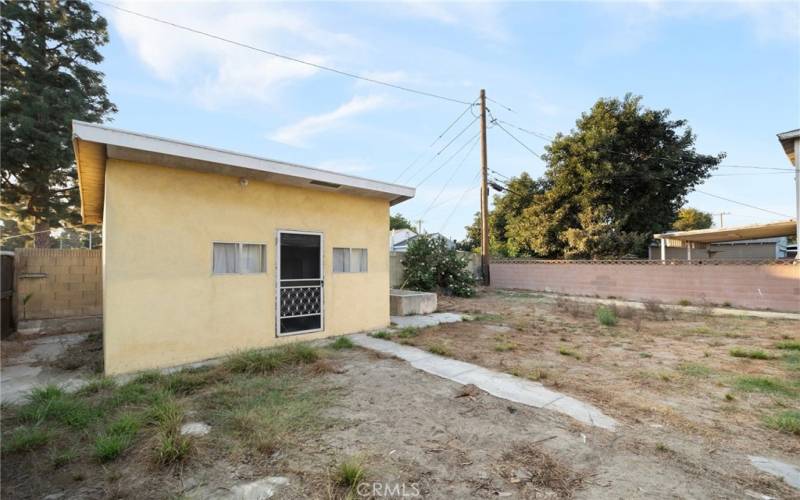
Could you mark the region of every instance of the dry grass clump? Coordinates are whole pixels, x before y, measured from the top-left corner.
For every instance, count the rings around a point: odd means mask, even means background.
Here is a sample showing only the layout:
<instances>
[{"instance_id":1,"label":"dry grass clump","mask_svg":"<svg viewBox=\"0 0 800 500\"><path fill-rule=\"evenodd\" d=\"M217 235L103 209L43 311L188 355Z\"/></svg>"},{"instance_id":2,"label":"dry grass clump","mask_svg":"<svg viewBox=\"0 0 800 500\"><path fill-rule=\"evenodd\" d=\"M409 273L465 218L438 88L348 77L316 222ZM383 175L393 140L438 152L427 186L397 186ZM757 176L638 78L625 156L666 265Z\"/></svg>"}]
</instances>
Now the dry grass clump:
<instances>
[{"instance_id":1,"label":"dry grass clump","mask_svg":"<svg viewBox=\"0 0 800 500\"><path fill-rule=\"evenodd\" d=\"M583 486L584 474L573 470L563 463L545 452L539 444L517 443L503 455L500 466L501 474L504 478L523 487L529 485L534 487L538 494L543 494L542 498L548 498L547 492L541 492L542 489L549 490L550 494L563 499L572 498L577 490Z\"/></svg>"}]
</instances>

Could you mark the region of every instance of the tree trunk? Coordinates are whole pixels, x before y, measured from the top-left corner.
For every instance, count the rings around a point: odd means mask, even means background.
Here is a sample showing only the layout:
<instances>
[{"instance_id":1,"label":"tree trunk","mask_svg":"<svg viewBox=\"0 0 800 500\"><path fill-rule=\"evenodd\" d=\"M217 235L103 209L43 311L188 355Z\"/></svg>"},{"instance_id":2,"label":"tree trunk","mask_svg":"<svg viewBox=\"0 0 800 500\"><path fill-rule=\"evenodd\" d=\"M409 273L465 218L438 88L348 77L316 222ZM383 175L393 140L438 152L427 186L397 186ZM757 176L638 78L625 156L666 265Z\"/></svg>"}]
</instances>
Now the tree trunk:
<instances>
[{"instance_id":1,"label":"tree trunk","mask_svg":"<svg viewBox=\"0 0 800 500\"><path fill-rule=\"evenodd\" d=\"M48 230L50 229L49 224L46 220L40 220L35 223L34 230L36 233L34 236L34 246L37 248L49 248L51 243L49 231ZM41 231L48 231L46 232L39 232Z\"/></svg>"}]
</instances>

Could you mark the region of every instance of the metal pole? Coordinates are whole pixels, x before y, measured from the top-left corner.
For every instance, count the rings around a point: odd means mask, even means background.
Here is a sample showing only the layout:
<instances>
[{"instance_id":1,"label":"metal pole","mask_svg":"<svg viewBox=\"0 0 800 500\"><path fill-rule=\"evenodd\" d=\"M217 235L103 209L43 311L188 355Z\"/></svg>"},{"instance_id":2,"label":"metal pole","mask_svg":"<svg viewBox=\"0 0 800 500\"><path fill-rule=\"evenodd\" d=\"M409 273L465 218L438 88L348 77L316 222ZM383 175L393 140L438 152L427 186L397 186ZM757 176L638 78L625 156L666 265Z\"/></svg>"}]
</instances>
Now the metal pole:
<instances>
[{"instance_id":1,"label":"metal pole","mask_svg":"<svg viewBox=\"0 0 800 500\"><path fill-rule=\"evenodd\" d=\"M486 103L485 90L481 88L480 95L480 118L481 156L481 261L481 265L484 285L489 286L490 282L489 230L488 219L488 161L486 127Z\"/></svg>"}]
</instances>

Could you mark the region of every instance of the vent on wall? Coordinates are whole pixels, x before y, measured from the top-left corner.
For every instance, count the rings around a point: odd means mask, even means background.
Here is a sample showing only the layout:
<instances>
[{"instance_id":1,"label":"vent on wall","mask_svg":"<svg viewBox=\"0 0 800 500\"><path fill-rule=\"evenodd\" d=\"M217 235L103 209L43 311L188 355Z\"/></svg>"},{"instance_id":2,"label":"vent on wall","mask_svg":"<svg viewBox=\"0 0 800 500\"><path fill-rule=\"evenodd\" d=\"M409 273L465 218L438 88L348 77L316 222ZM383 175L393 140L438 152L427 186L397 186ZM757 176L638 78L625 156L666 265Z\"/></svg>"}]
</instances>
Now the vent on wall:
<instances>
[{"instance_id":1,"label":"vent on wall","mask_svg":"<svg viewBox=\"0 0 800 500\"><path fill-rule=\"evenodd\" d=\"M315 180L311 180L310 183L311 184L320 186L334 189L338 189L342 185L338 184L321 181Z\"/></svg>"}]
</instances>

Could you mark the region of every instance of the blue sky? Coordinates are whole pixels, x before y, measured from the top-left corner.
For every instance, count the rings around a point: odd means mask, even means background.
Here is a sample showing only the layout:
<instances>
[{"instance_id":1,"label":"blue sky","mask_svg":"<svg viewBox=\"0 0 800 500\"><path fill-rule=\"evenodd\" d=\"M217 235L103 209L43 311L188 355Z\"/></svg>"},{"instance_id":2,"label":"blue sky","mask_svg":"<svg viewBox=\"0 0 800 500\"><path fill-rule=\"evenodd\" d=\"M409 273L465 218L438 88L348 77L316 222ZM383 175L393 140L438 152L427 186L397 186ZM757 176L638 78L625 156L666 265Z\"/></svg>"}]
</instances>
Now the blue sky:
<instances>
[{"instance_id":1,"label":"blue sky","mask_svg":"<svg viewBox=\"0 0 800 500\"><path fill-rule=\"evenodd\" d=\"M600 97L622 96L627 92L643 95L645 107L671 109L674 118L686 118L697 136L698 152L728 154L725 164L790 168L774 134L800 127L800 3L726 2L702 3L675 2L381 3L318 3L196 2L120 2L121 6L277 52L466 101L472 101L481 89L514 112L490 103L496 117L548 135L571 130L577 117ZM110 22L111 43L103 49L107 87L119 110L113 121L114 126L392 182L417 156L422 158L399 182L415 186L477 132L477 123L435 160L429 161L448 138L429 148L443 128L464 110L464 106L353 80L171 28L97 5ZM461 153L418 188L417 198L394 208L413 220L421 217L426 230L461 238L479 205L476 177L480 153L467 144ZM709 180L699 189L789 215L794 215L793 175L722 167L716 174L758 174L719 176ZM510 176L525 171L539 177L544 164L495 127L489 131L489 167ZM690 206L713 212L727 212L726 225L754 223L782 218L696 193L689 197ZM544 141L511 128L530 148L541 152ZM467 115L452 131L463 129L471 118Z\"/></svg>"}]
</instances>

